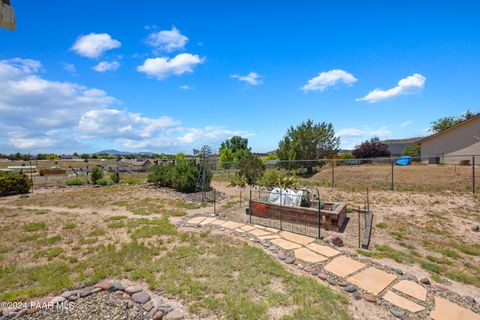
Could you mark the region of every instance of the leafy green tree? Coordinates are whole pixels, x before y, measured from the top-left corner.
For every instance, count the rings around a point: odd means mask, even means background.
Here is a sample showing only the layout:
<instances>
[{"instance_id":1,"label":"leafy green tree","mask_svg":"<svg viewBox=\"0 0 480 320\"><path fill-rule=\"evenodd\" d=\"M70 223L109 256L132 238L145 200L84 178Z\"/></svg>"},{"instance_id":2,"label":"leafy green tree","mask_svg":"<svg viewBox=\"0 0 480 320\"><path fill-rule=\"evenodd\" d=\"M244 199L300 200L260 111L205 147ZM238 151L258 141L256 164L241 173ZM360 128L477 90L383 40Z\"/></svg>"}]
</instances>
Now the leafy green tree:
<instances>
[{"instance_id":1,"label":"leafy green tree","mask_svg":"<svg viewBox=\"0 0 480 320\"><path fill-rule=\"evenodd\" d=\"M420 157L421 153L421 149L420 145L416 144L412 144L412 145L407 146L403 152L403 155L414 157Z\"/></svg>"},{"instance_id":2,"label":"leafy green tree","mask_svg":"<svg viewBox=\"0 0 480 320\"><path fill-rule=\"evenodd\" d=\"M102 171L97 167L93 167L91 171L91 180L92 184L97 184L97 181L103 178L103 171Z\"/></svg>"},{"instance_id":3,"label":"leafy green tree","mask_svg":"<svg viewBox=\"0 0 480 320\"><path fill-rule=\"evenodd\" d=\"M227 148L231 150L233 154L236 154L239 150L243 150L250 151L251 149L248 145L248 139L240 136L233 136L233 137L221 143L220 150L220 151L225 148Z\"/></svg>"},{"instance_id":4,"label":"leafy green tree","mask_svg":"<svg viewBox=\"0 0 480 320\"><path fill-rule=\"evenodd\" d=\"M226 147L220 149L219 154L221 167L224 169L230 169L232 166L235 159L235 155L230 148Z\"/></svg>"},{"instance_id":5,"label":"leafy green tree","mask_svg":"<svg viewBox=\"0 0 480 320\"><path fill-rule=\"evenodd\" d=\"M57 155L52 153L53 154L49 154L47 157L48 160L53 160L57 159Z\"/></svg>"},{"instance_id":6,"label":"leafy green tree","mask_svg":"<svg viewBox=\"0 0 480 320\"><path fill-rule=\"evenodd\" d=\"M455 125L471 118L479 114L480 113L474 113L469 110L466 111L466 112L458 116L450 116L444 117L432 122L431 125L430 131L434 132L434 133L442 131L451 127Z\"/></svg>"},{"instance_id":7,"label":"leafy green tree","mask_svg":"<svg viewBox=\"0 0 480 320\"><path fill-rule=\"evenodd\" d=\"M306 121L301 123L295 127L290 127L284 137L279 143L277 154L279 159L284 160L310 160L333 157L338 152L340 143L340 138L335 136L335 132L332 124L324 122L316 123L313 120L309 119ZM307 172L311 174L313 172L312 167L316 164L313 162L309 162L304 165L307 167Z\"/></svg>"}]
</instances>

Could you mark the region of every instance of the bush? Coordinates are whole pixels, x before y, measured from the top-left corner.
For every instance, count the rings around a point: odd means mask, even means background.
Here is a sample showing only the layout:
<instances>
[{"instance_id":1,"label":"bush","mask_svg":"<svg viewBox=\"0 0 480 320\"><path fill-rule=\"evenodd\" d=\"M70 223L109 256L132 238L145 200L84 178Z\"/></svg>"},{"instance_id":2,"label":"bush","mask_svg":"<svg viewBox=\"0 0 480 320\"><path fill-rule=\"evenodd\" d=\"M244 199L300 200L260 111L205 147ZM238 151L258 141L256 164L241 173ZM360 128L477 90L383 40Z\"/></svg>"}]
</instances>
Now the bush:
<instances>
[{"instance_id":1,"label":"bush","mask_svg":"<svg viewBox=\"0 0 480 320\"><path fill-rule=\"evenodd\" d=\"M342 155L341 158L343 160L347 160L354 159L354 157L352 153L346 153Z\"/></svg>"},{"instance_id":2,"label":"bush","mask_svg":"<svg viewBox=\"0 0 480 320\"><path fill-rule=\"evenodd\" d=\"M244 177L237 173L236 173L230 177L230 185L233 186L238 186L243 187L246 185L246 181Z\"/></svg>"},{"instance_id":3,"label":"bush","mask_svg":"<svg viewBox=\"0 0 480 320\"><path fill-rule=\"evenodd\" d=\"M97 180L96 179L96 184L103 186L109 186L113 185L113 181L107 178L101 178Z\"/></svg>"},{"instance_id":4,"label":"bush","mask_svg":"<svg viewBox=\"0 0 480 320\"><path fill-rule=\"evenodd\" d=\"M287 188L297 186L298 182L297 177L293 175L289 176L288 171L284 170L273 169L269 169L265 171L260 179L260 185L267 187L279 186L280 187Z\"/></svg>"},{"instance_id":5,"label":"bush","mask_svg":"<svg viewBox=\"0 0 480 320\"><path fill-rule=\"evenodd\" d=\"M148 182L157 184L159 186L173 188L178 191L187 193L195 191L197 182L199 175L199 171L194 161L186 160L179 160L175 166L154 166L148 177ZM211 173L207 172L206 182L209 186L211 178Z\"/></svg>"},{"instance_id":6,"label":"bush","mask_svg":"<svg viewBox=\"0 0 480 320\"><path fill-rule=\"evenodd\" d=\"M403 155L414 157L420 157L421 153L421 149L420 145L414 144L413 144L406 147L403 153Z\"/></svg>"},{"instance_id":7,"label":"bush","mask_svg":"<svg viewBox=\"0 0 480 320\"><path fill-rule=\"evenodd\" d=\"M113 183L117 184L120 183L120 175L118 171L115 171L111 173L110 177Z\"/></svg>"},{"instance_id":8,"label":"bush","mask_svg":"<svg viewBox=\"0 0 480 320\"><path fill-rule=\"evenodd\" d=\"M378 137L376 137L364 142L355 148L352 153L355 158L367 158L388 157L391 155L390 151L388 150L388 146L380 141Z\"/></svg>"},{"instance_id":9,"label":"bush","mask_svg":"<svg viewBox=\"0 0 480 320\"><path fill-rule=\"evenodd\" d=\"M83 180L77 177L73 177L71 178L70 178L65 181L65 185L70 186L76 186L83 185Z\"/></svg>"},{"instance_id":10,"label":"bush","mask_svg":"<svg viewBox=\"0 0 480 320\"><path fill-rule=\"evenodd\" d=\"M6 195L21 194L28 193L32 185L31 180L24 174L20 174L8 172L0 172L0 195Z\"/></svg>"},{"instance_id":11,"label":"bush","mask_svg":"<svg viewBox=\"0 0 480 320\"><path fill-rule=\"evenodd\" d=\"M239 173L246 181L250 185L254 185L262 175L265 169L265 166L259 158L259 157L250 152L246 152L238 159L238 165Z\"/></svg>"},{"instance_id":12,"label":"bush","mask_svg":"<svg viewBox=\"0 0 480 320\"><path fill-rule=\"evenodd\" d=\"M93 184L97 184L97 181L103 178L103 172L97 167L93 167L91 173L91 181Z\"/></svg>"}]
</instances>

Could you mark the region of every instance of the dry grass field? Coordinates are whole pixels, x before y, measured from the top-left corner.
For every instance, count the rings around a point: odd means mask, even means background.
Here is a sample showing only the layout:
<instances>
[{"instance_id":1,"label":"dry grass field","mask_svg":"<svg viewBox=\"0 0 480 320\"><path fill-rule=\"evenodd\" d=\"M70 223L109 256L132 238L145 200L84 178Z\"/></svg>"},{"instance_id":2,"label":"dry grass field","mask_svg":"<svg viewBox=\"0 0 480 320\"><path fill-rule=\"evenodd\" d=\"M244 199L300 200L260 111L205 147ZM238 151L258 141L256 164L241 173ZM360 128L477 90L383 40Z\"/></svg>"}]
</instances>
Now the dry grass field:
<instances>
[{"instance_id":1,"label":"dry grass field","mask_svg":"<svg viewBox=\"0 0 480 320\"><path fill-rule=\"evenodd\" d=\"M472 188L472 166L438 165L412 165L410 166L394 166L394 189L400 191L410 191L431 192L448 191L471 192ZM391 166L387 165L359 165L357 166L341 166L335 167L335 187L342 189L358 191L364 190L367 188L379 190L389 190L391 187ZM314 184L321 186L331 186L332 177L332 173L331 169L325 169L313 176L308 182ZM480 190L480 166L476 166L476 185L478 190Z\"/></svg>"},{"instance_id":2,"label":"dry grass field","mask_svg":"<svg viewBox=\"0 0 480 320\"><path fill-rule=\"evenodd\" d=\"M0 198L0 301L21 301L33 297L60 293L66 289L86 284L92 284L104 278L129 279L163 295L187 304L191 313L199 317L213 319L350 319L347 309L347 298L334 292L311 277L299 276L288 271L263 250L229 236L192 229L177 228L175 224L181 216L211 209L185 202L178 194L146 188L142 186L113 186L109 187L74 187L62 189L44 189L26 198L16 196Z\"/></svg>"}]
</instances>

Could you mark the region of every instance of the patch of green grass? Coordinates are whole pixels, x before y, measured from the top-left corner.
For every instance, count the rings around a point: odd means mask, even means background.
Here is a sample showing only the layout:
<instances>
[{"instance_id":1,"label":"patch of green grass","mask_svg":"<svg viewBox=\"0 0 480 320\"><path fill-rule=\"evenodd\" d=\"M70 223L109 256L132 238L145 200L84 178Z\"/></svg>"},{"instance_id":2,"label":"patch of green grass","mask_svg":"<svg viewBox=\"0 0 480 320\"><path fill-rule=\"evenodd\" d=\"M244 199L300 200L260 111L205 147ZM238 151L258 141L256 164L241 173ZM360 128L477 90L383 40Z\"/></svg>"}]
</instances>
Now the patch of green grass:
<instances>
[{"instance_id":1,"label":"patch of green grass","mask_svg":"<svg viewBox=\"0 0 480 320\"><path fill-rule=\"evenodd\" d=\"M36 231L43 230L47 229L45 222L33 222L26 225L25 224L24 230L28 232L32 232Z\"/></svg>"},{"instance_id":2,"label":"patch of green grass","mask_svg":"<svg viewBox=\"0 0 480 320\"><path fill-rule=\"evenodd\" d=\"M453 280L467 284L478 286L480 285L480 279L479 277L463 271L459 270L450 270L445 274L449 279Z\"/></svg>"},{"instance_id":3,"label":"patch of green grass","mask_svg":"<svg viewBox=\"0 0 480 320\"><path fill-rule=\"evenodd\" d=\"M450 260L445 257L441 258L439 258L434 256L428 255L425 257L431 262L438 264L445 264L450 265L453 263Z\"/></svg>"},{"instance_id":4,"label":"patch of green grass","mask_svg":"<svg viewBox=\"0 0 480 320\"><path fill-rule=\"evenodd\" d=\"M79 241L79 243L83 245L94 244L98 241L98 238L92 237L94 238L81 238Z\"/></svg>"},{"instance_id":5,"label":"patch of green grass","mask_svg":"<svg viewBox=\"0 0 480 320\"><path fill-rule=\"evenodd\" d=\"M420 264L421 267L426 270L438 274L445 270L446 269L442 266L434 263L431 263L426 261L422 261Z\"/></svg>"},{"instance_id":6,"label":"patch of green grass","mask_svg":"<svg viewBox=\"0 0 480 320\"><path fill-rule=\"evenodd\" d=\"M19 239L19 242L23 243L25 242L36 241L48 235L46 234L48 233L34 233L36 234L31 234L23 237Z\"/></svg>"},{"instance_id":7,"label":"patch of green grass","mask_svg":"<svg viewBox=\"0 0 480 320\"><path fill-rule=\"evenodd\" d=\"M444 248L446 249L441 250L441 252L444 256L456 259L461 258L461 257L455 250L448 248Z\"/></svg>"},{"instance_id":8,"label":"patch of green grass","mask_svg":"<svg viewBox=\"0 0 480 320\"><path fill-rule=\"evenodd\" d=\"M387 228L388 225L386 223L382 222L377 224L376 225L377 228L381 228L382 229Z\"/></svg>"},{"instance_id":9,"label":"patch of green grass","mask_svg":"<svg viewBox=\"0 0 480 320\"><path fill-rule=\"evenodd\" d=\"M166 214L170 216L177 217L185 216L187 213L187 212L180 210L168 210L164 211L164 214Z\"/></svg>"},{"instance_id":10,"label":"patch of green grass","mask_svg":"<svg viewBox=\"0 0 480 320\"><path fill-rule=\"evenodd\" d=\"M37 242L38 244L43 245L49 245L54 244L62 240L62 237L59 235L58 235L50 237L41 239L40 238Z\"/></svg>"},{"instance_id":11,"label":"patch of green grass","mask_svg":"<svg viewBox=\"0 0 480 320\"><path fill-rule=\"evenodd\" d=\"M65 224L63 228L64 229L69 230L74 229L76 228L76 224L72 223L67 223L69 224Z\"/></svg>"},{"instance_id":12,"label":"patch of green grass","mask_svg":"<svg viewBox=\"0 0 480 320\"><path fill-rule=\"evenodd\" d=\"M409 244L403 241L400 241L399 244L401 246L411 250L415 250L415 246L411 244Z\"/></svg>"},{"instance_id":13,"label":"patch of green grass","mask_svg":"<svg viewBox=\"0 0 480 320\"><path fill-rule=\"evenodd\" d=\"M35 214L38 215L42 215L47 214L50 212L47 210L35 210Z\"/></svg>"},{"instance_id":14,"label":"patch of green grass","mask_svg":"<svg viewBox=\"0 0 480 320\"><path fill-rule=\"evenodd\" d=\"M145 181L145 179L143 178L124 178L120 180L121 185L122 184L126 184L131 185L144 183Z\"/></svg>"},{"instance_id":15,"label":"patch of green grass","mask_svg":"<svg viewBox=\"0 0 480 320\"><path fill-rule=\"evenodd\" d=\"M127 206L129 205L129 201L123 200L121 201L117 201L112 203L112 205L119 206Z\"/></svg>"},{"instance_id":16,"label":"patch of green grass","mask_svg":"<svg viewBox=\"0 0 480 320\"><path fill-rule=\"evenodd\" d=\"M121 215L117 215L115 216L111 216L106 220L109 221L116 221L120 220L127 219L127 216Z\"/></svg>"},{"instance_id":17,"label":"patch of green grass","mask_svg":"<svg viewBox=\"0 0 480 320\"><path fill-rule=\"evenodd\" d=\"M404 240L406 236L405 235L403 232L399 232L395 231L396 232L392 232L389 234L393 236L392 237L396 240L400 241Z\"/></svg>"},{"instance_id":18,"label":"patch of green grass","mask_svg":"<svg viewBox=\"0 0 480 320\"><path fill-rule=\"evenodd\" d=\"M170 223L167 216L163 216L159 219L152 219L145 225L140 226L130 233L130 237L133 239L148 238L159 235L175 235L177 232L174 225ZM138 218L134 220L139 220Z\"/></svg>"},{"instance_id":19,"label":"patch of green grass","mask_svg":"<svg viewBox=\"0 0 480 320\"><path fill-rule=\"evenodd\" d=\"M375 247L376 251L382 256L388 258L400 263L413 263L415 259L410 256L409 254L392 248L386 245L379 245Z\"/></svg>"},{"instance_id":20,"label":"patch of green grass","mask_svg":"<svg viewBox=\"0 0 480 320\"><path fill-rule=\"evenodd\" d=\"M106 231L100 228L98 228L94 229L94 230L90 232L88 236L93 237L104 236L106 233Z\"/></svg>"},{"instance_id":21,"label":"patch of green grass","mask_svg":"<svg viewBox=\"0 0 480 320\"><path fill-rule=\"evenodd\" d=\"M64 252L63 248L59 247L55 247L51 248L39 250L36 253L35 251L34 257L44 257L50 260L58 256Z\"/></svg>"},{"instance_id":22,"label":"patch of green grass","mask_svg":"<svg viewBox=\"0 0 480 320\"><path fill-rule=\"evenodd\" d=\"M228 201L223 205L222 206L223 209L229 209L235 207L238 203L239 205L239 200L232 200Z\"/></svg>"},{"instance_id":23,"label":"patch of green grass","mask_svg":"<svg viewBox=\"0 0 480 320\"><path fill-rule=\"evenodd\" d=\"M467 244L459 243L454 244L454 246L456 249L466 254L474 256L480 256L480 245L476 244L471 245Z\"/></svg>"},{"instance_id":24,"label":"patch of green grass","mask_svg":"<svg viewBox=\"0 0 480 320\"><path fill-rule=\"evenodd\" d=\"M113 228L113 229L117 228L121 228L125 226L125 223L122 221L117 221L113 222L109 224L108 223L108 228Z\"/></svg>"}]
</instances>

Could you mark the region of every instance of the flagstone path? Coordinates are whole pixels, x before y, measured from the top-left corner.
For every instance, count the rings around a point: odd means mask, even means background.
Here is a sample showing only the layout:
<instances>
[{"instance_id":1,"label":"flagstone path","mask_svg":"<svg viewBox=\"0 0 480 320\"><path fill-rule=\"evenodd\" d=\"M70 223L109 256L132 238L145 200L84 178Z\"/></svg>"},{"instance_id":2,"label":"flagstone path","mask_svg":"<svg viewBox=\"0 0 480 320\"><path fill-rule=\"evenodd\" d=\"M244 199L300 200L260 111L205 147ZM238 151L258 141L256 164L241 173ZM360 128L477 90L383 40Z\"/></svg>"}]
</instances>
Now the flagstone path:
<instances>
[{"instance_id":1,"label":"flagstone path","mask_svg":"<svg viewBox=\"0 0 480 320\"><path fill-rule=\"evenodd\" d=\"M422 319L445 320L480 320L480 307L468 305L464 298L448 290L419 283L410 276L381 265L372 259L353 256L330 246L319 239L267 227L224 220L214 217L196 216L185 221L186 225L219 228L231 231L250 240L261 244L270 251L278 253L278 257L286 263L293 263L297 261L297 265L325 280L331 285L342 284L344 291L349 293L358 292L354 297L358 299L363 296L366 301L374 301L386 307L397 317L411 316ZM455 303L450 300L458 302L463 301L462 305ZM446 297L451 297L449 301Z\"/></svg>"}]
</instances>

